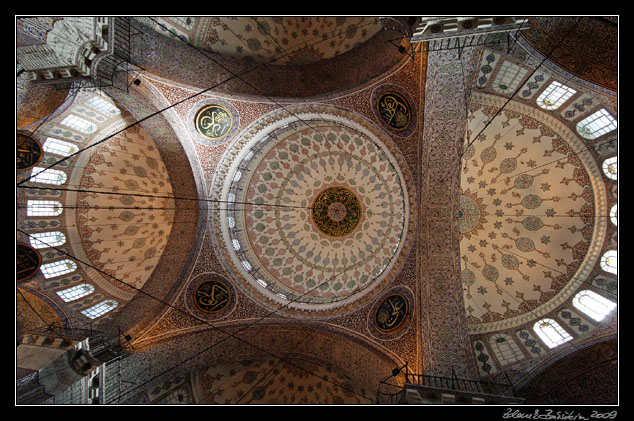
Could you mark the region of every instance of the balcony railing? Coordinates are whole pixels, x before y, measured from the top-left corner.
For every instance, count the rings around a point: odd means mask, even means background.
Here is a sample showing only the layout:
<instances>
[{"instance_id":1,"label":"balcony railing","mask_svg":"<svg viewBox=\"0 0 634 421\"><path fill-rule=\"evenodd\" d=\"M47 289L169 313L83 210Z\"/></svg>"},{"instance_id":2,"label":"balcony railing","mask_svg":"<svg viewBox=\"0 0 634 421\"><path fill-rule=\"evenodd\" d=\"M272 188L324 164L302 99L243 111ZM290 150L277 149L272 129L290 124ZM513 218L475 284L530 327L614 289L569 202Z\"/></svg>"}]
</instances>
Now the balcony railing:
<instances>
[{"instance_id":1,"label":"balcony railing","mask_svg":"<svg viewBox=\"0 0 634 421\"><path fill-rule=\"evenodd\" d=\"M473 380L458 378L452 367L452 377L437 376L433 375L409 373L407 364L399 370L395 370L392 376L403 375L405 380L403 385L396 385L385 380L380 383L377 393L377 403L384 404L393 404L404 403L406 391L409 385L419 388L432 389L438 392L456 393L474 396L485 397L492 397L515 398L512 384L507 384L478 380Z\"/></svg>"}]
</instances>

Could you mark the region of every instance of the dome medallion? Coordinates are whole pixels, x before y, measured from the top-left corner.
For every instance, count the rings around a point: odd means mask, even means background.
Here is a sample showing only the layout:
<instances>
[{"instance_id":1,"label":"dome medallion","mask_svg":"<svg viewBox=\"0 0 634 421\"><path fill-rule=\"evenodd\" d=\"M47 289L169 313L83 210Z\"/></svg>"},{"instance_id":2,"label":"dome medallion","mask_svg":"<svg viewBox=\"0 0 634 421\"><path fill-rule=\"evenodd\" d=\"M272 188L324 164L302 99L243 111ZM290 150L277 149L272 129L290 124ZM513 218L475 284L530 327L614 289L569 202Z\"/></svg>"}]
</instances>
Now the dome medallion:
<instances>
[{"instance_id":1,"label":"dome medallion","mask_svg":"<svg viewBox=\"0 0 634 421\"><path fill-rule=\"evenodd\" d=\"M360 201L353 192L342 186L332 186L323 190L317 195L312 203L311 210L312 221L321 232L332 237L340 237L348 235L352 233L358 225L362 214Z\"/></svg>"},{"instance_id":2,"label":"dome medallion","mask_svg":"<svg viewBox=\"0 0 634 421\"><path fill-rule=\"evenodd\" d=\"M225 156L216 177L224 177L223 190L216 193L219 200L226 203L226 211L221 212L215 226L217 243L225 252L225 266L245 292L258 301L271 308L284 308L283 313L300 316L315 315L320 317L350 311L378 294L379 288L391 280L402 262L399 256L405 246L405 238L410 221L409 196L398 152L369 122L337 109L324 107L328 112L295 111L291 119L288 112L266 117L250 131L238 137Z\"/></svg>"}]
</instances>

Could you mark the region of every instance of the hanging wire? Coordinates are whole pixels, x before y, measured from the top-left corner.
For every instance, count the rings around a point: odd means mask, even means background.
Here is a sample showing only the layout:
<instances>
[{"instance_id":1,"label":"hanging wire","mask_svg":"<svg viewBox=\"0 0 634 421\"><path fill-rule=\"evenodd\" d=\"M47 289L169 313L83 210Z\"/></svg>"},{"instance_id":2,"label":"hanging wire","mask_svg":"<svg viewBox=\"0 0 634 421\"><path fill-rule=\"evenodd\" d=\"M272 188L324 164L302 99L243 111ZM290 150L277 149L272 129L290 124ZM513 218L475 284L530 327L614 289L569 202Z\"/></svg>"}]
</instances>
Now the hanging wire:
<instances>
[{"instance_id":1,"label":"hanging wire","mask_svg":"<svg viewBox=\"0 0 634 421\"><path fill-rule=\"evenodd\" d=\"M135 124L154 115L158 114L158 112L157 112L136 122ZM280 310L294 301L294 300L290 300L289 303L275 311L276 312ZM70 157L66 157L65 159L59 161L53 165L53 166L69 158ZM318 288L322 286L324 283L317 285L313 290ZM113 136L111 136L101 141L97 142L97 144L100 143ZM334 275L337 276L347 270L346 268L345 270ZM163 111L174 106L177 104L173 104L173 105L161 111ZM30 234L20 230L23 234L28 235ZM80 262L82 263L90 267L90 265L85 263L86 262ZM288 208L288 206L282 205L280 206L287 208ZM312 292L312 290L308 291L310 292L303 294L306 295L311 292ZM50 188L53 190L58 190L60 189ZM323 378L322 379L322 380L329 381L327 379ZM362 396L366 399L370 400L370 399L364 396ZM91 193L100 193L94 191ZM126 128L122 130L125 130L130 127L126 127ZM92 144L91 147L96 145L96 144ZM22 183L28 180L27 178L27 180L23 180ZM353 294L357 292L358 291L353 291ZM169 303L165 303L163 304L169 305ZM62 250L62 253L66 254L68 253L65 253ZM295 299L296 300L302 297L299 297ZM108 194L113 194L110 192L108 192ZM202 93L206 91L207 90L200 92ZM341 385L337 385L337 386L342 387ZM100 270L96 268L95 268L93 269ZM352 391L350 392L357 393L353 391ZM78 153L81 152L80 150ZM313 374L314 376L314 373L310 373ZM224 202L227 203L227 201ZM192 97L188 98L189 99ZM194 199L197 200L199 199ZM236 202L231 202L234 203ZM252 203L247 203L250 204ZM52 247L55 248L57 247ZM74 256L69 256L72 257ZM327 281L328 282L331 280ZM267 317L269 316L264 316ZM263 317L262 320L264 319Z\"/></svg>"},{"instance_id":2,"label":"hanging wire","mask_svg":"<svg viewBox=\"0 0 634 421\"><path fill-rule=\"evenodd\" d=\"M518 87L505 102L496 112L489 120L476 136L472 137L474 138L468 142L467 146L459 156L458 158L460 161L465 150L469 148L474 141L479 138L482 133L500 113L511 101L516 94L520 91L523 85L521 83ZM525 79L525 80L529 80L546 61L551 57L554 52L567 38L570 33L574 30L581 20L580 17L568 30L551 50L541 61Z\"/></svg>"},{"instance_id":3,"label":"hanging wire","mask_svg":"<svg viewBox=\"0 0 634 421\"><path fill-rule=\"evenodd\" d=\"M136 292L146 296L160 303L165 306L189 317L210 327L226 336L222 339L214 343L202 350L156 375L151 379L144 382L133 389L134 390L145 385L204 353L227 340L229 337L235 339L278 360L283 360L283 358L276 355L257 345L255 345L244 339L236 335L268 318L289 306L303 297L310 294L325 285L331 282L341 274L346 272L351 266L335 274L328 279L312 288L298 297L287 301L289 302L275 309L246 325L234 333L229 332L219 327L208 321L198 317L186 310L172 304L124 281L88 263L76 258L57 246L48 246L52 249L75 260L80 263L95 270L101 274L136 291ZM284 360L284 362L300 370L308 373L348 391L371 401L371 399L352 390L343 385L337 384L325 377L316 374L294 363ZM23 235L31 237L31 235L19 229L18 229ZM133 390L127 390L122 395L128 394Z\"/></svg>"}]
</instances>

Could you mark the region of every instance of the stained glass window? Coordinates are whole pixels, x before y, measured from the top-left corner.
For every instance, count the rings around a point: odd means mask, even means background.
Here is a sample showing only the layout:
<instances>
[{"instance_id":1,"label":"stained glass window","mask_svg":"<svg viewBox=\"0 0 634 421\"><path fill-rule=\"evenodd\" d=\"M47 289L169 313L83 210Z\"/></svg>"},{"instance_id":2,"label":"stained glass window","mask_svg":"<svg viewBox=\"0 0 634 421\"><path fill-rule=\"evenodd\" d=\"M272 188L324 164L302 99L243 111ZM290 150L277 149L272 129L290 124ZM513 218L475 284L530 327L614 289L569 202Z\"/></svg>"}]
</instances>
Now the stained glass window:
<instances>
[{"instance_id":1,"label":"stained glass window","mask_svg":"<svg viewBox=\"0 0 634 421\"><path fill-rule=\"evenodd\" d=\"M56 231L51 231L49 232L43 232L30 234L30 243L33 248L39 249L49 247L54 247L62 245L66 242L66 237L62 232Z\"/></svg>"},{"instance_id":2,"label":"stained glass window","mask_svg":"<svg viewBox=\"0 0 634 421\"><path fill-rule=\"evenodd\" d=\"M37 183L49 184L60 185L65 183L67 179L67 175L64 171L47 168L35 167L32 171L32 176L29 181Z\"/></svg>"},{"instance_id":3,"label":"stained glass window","mask_svg":"<svg viewBox=\"0 0 634 421\"><path fill-rule=\"evenodd\" d=\"M564 103L573 95L577 92L573 89L559 83L560 82L553 81L539 96L536 101L537 105L547 110L553 110L559 108Z\"/></svg>"},{"instance_id":4,"label":"stained glass window","mask_svg":"<svg viewBox=\"0 0 634 421\"><path fill-rule=\"evenodd\" d=\"M59 291L57 291L57 295L61 298L66 302L70 302L91 294L94 292L94 288L92 285L85 283L78 285Z\"/></svg>"},{"instance_id":5,"label":"stained glass window","mask_svg":"<svg viewBox=\"0 0 634 421\"><path fill-rule=\"evenodd\" d=\"M617 122L605 109L601 109L579 122L576 127L579 134L586 139L595 139L617 128Z\"/></svg>"},{"instance_id":6,"label":"stained glass window","mask_svg":"<svg viewBox=\"0 0 634 421\"><path fill-rule=\"evenodd\" d=\"M61 214L63 209L61 203L56 201L42 200L27 200L27 216L31 216L35 217L42 216L56 216Z\"/></svg>"},{"instance_id":7,"label":"stained glass window","mask_svg":"<svg viewBox=\"0 0 634 421\"><path fill-rule=\"evenodd\" d=\"M572 302L574 306L597 321L601 321L616 307L616 303L615 303L600 295L590 290L585 290L580 292L574 297Z\"/></svg>"},{"instance_id":8,"label":"stained glass window","mask_svg":"<svg viewBox=\"0 0 634 421\"><path fill-rule=\"evenodd\" d=\"M43 151L50 153L63 156L68 156L76 153L79 149L75 144L57 139L56 138L48 137L45 142L43 146Z\"/></svg>"},{"instance_id":9,"label":"stained glass window","mask_svg":"<svg viewBox=\"0 0 634 421\"><path fill-rule=\"evenodd\" d=\"M81 311L83 315L91 319L94 319L100 317L117 307L118 304L117 301L109 299L101 302L91 307Z\"/></svg>"},{"instance_id":10,"label":"stained glass window","mask_svg":"<svg viewBox=\"0 0 634 421\"><path fill-rule=\"evenodd\" d=\"M44 275L47 279L67 274L76 270L78 265L73 261L69 259L65 259L63 260L57 261L50 263L45 264L41 266L41 270Z\"/></svg>"},{"instance_id":11,"label":"stained glass window","mask_svg":"<svg viewBox=\"0 0 634 421\"><path fill-rule=\"evenodd\" d=\"M605 271L610 273L617 274L617 250L608 250L602 257L600 262L601 268Z\"/></svg>"},{"instance_id":12,"label":"stained glass window","mask_svg":"<svg viewBox=\"0 0 634 421\"><path fill-rule=\"evenodd\" d=\"M572 339L572 338L554 319L542 319L534 324L533 329L542 341L550 348L556 347Z\"/></svg>"},{"instance_id":13,"label":"stained glass window","mask_svg":"<svg viewBox=\"0 0 634 421\"><path fill-rule=\"evenodd\" d=\"M71 114L70 114L60 122L61 124L77 130L84 133L89 134L93 133L97 130L97 126L93 123L89 121Z\"/></svg>"},{"instance_id":14,"label":"stained glass window","mask_svg":"<svg viewBox=\"0 0 634 421\"><path fill-rule=\"evenodd\" d=\"M617 156L606 159L603 163L602 166L605 176L613 180L617 180Z\"/></svg>"}]
</instances>

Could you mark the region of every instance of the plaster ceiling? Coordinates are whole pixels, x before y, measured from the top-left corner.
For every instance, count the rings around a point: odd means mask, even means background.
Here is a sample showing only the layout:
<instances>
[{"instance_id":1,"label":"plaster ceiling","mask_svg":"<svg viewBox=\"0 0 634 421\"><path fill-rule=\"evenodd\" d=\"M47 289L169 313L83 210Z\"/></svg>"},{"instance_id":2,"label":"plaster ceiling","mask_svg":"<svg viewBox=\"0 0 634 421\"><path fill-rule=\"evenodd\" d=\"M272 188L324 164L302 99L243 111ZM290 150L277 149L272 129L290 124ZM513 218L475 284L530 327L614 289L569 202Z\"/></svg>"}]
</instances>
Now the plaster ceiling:
<instances>
[{"instance_id":1,"label":"plaster ceiling","mask_svg":"<svg viewBox=\"0 0 634 421\"><path fill-rule=\"evenodd\" d=\"M151 139L139 125L128 129L110 139L107 145L93 149L89 160L84 164L79 181L80 186L89 191L79 193L77 199L77 209L74 216L77 229L81 234L81 242L84 251L94 266L136 289L141 288L150 276L162 254L171 231L174 214L174 203L171 185L161 157ZM90 193L90 190L104 190L114 192L110 194ZM115 283L115 287L130 290L121 283ZM109 277L103 277L107 281L113 283Z\"/></svg>"},{"instance_id":2,"label":"plaster ceiling","mask_svg":"<svg viewBox=\"0 0 634 421\"><path fill-rule=\"evenodd\" d=\"M198 48L230 57L253 60L257 62L270 62L274 59L274 64L301 65L331 58L341 54L368 40L382 28L379 18L351 17L303 17L299 16L273 17L167 17L137 18L159 32L171 37L180 37Z\"/></svg>"}]
</instances>

